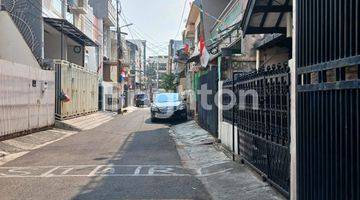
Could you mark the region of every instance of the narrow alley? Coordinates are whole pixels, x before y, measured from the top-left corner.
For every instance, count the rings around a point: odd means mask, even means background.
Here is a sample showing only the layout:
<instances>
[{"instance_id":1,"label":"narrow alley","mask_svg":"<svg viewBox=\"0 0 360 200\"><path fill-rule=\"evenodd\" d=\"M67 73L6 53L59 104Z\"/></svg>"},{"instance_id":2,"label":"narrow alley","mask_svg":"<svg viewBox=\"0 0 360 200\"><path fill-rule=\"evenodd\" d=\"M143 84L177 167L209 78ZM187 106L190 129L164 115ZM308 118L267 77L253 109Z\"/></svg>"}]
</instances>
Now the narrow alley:
<instances>
[{"instance_id":1,"label":"narrow alley","mask_svg":"<svg viewBox=\"0 0 360 200\"><path fill-rule=\"evenodd\" d=\"M210 176L220 173L226 174L229 170L233 171L237 169L230 168L224 169L224 162L219 162L217 169L215 164L210 166L214 169L203 170L203 174L188 165L189 160L184 160L179 154L177 148L181 148L175 142L169 131L171 126L177 126L175 121L172 125L168 122L150 123L149 108L143 108L127 115L120 115L110 122L91 130L80 132L62 140L33 151L19 158L0 167L0 191L2 200L9 199L84 199L88 200L109 199L214 199L209 191L201 180L208 172ZM248 191L248 195L256 195L257 199L264 199L265 195L270 199L279 199L271 188L254 177L244 177L255 191ZM227 196L218 191L212 195L216 195ZM253 188L260 182L259 189ZM246 176L252 176L248 171ZM264 196L258 195L262 191ZM230 197L221 199L234 199ZM217 155L209 152L209 155ZM193 134L192 139L197 136ZM212 161L216 161L216 157Z\"/></svg>"},{"instance_id":2,"label":"narrow alley","mask_svg":"<svg viewBox=\"0 0 360 200\"><path fill-rule=\"evenodd\" d=\"M246 200L360 200L360 0L43 0L0 0L0 200Z\"/></svg>"}]
</instances>

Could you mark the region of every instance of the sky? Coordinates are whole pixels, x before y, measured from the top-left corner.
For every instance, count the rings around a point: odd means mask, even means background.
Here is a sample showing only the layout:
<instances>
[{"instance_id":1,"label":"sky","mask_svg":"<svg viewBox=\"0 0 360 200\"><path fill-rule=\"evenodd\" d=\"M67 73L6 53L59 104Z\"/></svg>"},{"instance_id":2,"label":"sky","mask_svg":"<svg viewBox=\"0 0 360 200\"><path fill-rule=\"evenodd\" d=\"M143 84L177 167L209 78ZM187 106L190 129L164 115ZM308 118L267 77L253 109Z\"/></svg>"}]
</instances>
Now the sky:
<instances>
[{"instance_id":1,"label":"sky","mask_svg":"<svg viewBox=\"0 0 360 200\"><path fill-rule=\"evenodd\" d=\"M122 8L122 16L121 25L125 25L127 23L133 23L134 25L127 28L123 28L122 31L129 34L125 39L140 39L147 40L148 49L147 50L147 56L160 55L167 55L167 50L170 39L177 39L181 40L181 34L185 26L185 23L189 12L191 0L120 0ZM184 9L184 15L182 21L181 18ZM180 32L178 30L181 23Z\"/></svg>"}]
</instances>

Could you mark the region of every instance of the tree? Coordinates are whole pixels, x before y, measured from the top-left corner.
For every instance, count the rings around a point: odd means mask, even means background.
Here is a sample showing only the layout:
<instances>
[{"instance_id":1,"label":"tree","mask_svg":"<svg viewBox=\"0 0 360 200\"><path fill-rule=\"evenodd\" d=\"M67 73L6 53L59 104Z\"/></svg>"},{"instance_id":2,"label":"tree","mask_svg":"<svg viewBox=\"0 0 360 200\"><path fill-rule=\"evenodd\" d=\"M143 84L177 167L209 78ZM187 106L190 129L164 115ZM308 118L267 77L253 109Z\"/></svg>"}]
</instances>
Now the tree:
<instances>
[{"instance_id":1,"label":"tree","mask_svg":"<svg viewBox=\"0 0 360 200\"><path fill-rule=\"evenodd\" d=\"M164 89L168 92L175 92L176 88L177 88L177 84L175 83L175 79L176 79L175 75L171 73L172 74L164 74L161 78L161 83L160 87L163 89Z\"/></svg>"},{"instance_id":2,"label":"tree","mask_svg":"<svg viewBox=\"0 0 360 200\"><path fill-rule=\"evenodd\" d=\"M151 85L155 82L156 82L157 73L156 71L156 67L155 69L154 64L149 64L145 69L145 76L147 77L147 81L146 83L147 85Z\"/></svg>"}]
</instances>

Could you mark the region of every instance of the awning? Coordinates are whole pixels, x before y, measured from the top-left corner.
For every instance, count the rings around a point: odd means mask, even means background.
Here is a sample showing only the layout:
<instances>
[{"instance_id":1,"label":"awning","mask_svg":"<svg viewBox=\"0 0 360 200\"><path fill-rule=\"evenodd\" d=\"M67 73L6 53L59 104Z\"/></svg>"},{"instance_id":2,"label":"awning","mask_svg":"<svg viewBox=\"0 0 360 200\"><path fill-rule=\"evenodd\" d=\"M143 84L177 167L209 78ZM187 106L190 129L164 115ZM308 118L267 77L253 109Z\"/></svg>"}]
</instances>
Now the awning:
<instances>
[{"instance_id":1,"label":"awning","mask_svg":"<svg viewBox=\"0 0 360 200\"><path fill-rule=\"evenodd\" d=\"M285 13L292 12L292 1L288 0L249 0L244 14L244 19L241 25L245 37L246 34L258 34L277 33L281 33L286 34L286 27L287 23L286 20Z\"/></svg>"},{"instance_id":2,"label":"awning","mask_svg":"<svg viewBox=\"0 0 360 200\"><path fill-rule=\"evenodd\" d=\"M242 38L241 37L237 38L231 43L225 46L228 46L226 47L219 47L220 44L219 43L215 44L215 43L212 45L219 45L215 47L213 46L211 50L210 50L211 52L210 61L212 61L220 56L228 56L226 52L229 52L229 49L232 53L233 54L239 54L243 53L241 52L242 46L241 48L242 42Z\"/></svg>"},{"instance_id":3,"label":"awning","mask_svg":"<svg viewBox=\"0 0 360 200\"><path fill-rule=\"evenodd\" d=\"M44 22L48 24L60 32L61 32L65 34L70 38L82 45L85 46L98 46L98 44L97 44L80 30L72 24L66 20L65 19L51 18L44 18Z\"/></svg>"},{"instance_id":4,"label":"awning","mask_svg":"<svg viewBox=\"0 0 360 200\"><path fill-rule=\"evenodd\" d=\"M256 43L255 48L260 50L273 47L273 46L286 47L290 49L291 49L292 45L292 39L285 36L286 35L280 34L270 34L272 35L267 35L264 39L257 44Z\"/></svg>"}]
</instances>

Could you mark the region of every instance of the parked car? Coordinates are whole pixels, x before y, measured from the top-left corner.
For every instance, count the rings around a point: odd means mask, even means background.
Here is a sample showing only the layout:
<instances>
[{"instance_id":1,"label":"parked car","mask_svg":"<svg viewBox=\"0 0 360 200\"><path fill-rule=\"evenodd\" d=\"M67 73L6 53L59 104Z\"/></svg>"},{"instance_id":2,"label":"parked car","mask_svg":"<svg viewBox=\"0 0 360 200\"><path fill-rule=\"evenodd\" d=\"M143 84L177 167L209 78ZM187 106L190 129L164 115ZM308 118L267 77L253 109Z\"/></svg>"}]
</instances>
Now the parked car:
<instances>
[{"instance_id":1,"label":"parked car","mask_svg":"<svg viewBox=\"0 0 360 200\"><path fill-rule=\"evenodd\" d=\"M177 93L163 93L155 95L154 101L151 105L151 121L153 122L157 120L158 119L167 119L174 118L183 120L187 120L187 110L185 102L182 101L181 96Z\"/></svg>"},{"instance_id":2,"label":"parked car","mask_svg":"<svg viewBox=\"0 0 360 200\"><path fill-rule=\"evenodd\" d=\"M145 106L145 105L149 105L150 101L149 103L149 99L147 95L145 94L139 94L135 95L135 103L136 107Z\"/></svg>"}]
</instances>

